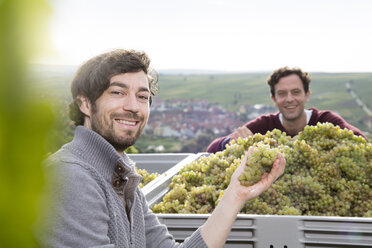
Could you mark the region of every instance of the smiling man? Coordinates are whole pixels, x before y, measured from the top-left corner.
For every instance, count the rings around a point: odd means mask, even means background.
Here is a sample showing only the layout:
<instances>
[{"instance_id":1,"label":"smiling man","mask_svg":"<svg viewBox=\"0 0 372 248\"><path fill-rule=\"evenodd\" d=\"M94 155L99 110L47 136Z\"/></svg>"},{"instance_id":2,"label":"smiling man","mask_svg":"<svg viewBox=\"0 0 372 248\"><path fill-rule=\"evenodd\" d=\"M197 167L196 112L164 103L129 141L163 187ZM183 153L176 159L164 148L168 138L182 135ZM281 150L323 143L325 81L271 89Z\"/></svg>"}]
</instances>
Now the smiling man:
<instances>
[{"instance_id":1,"label":"smiling man","mask_svg":"<svg viewBox=\"0 0 372 248\"><path fill-rule=\"evenodd\" d=\"M232 177L231 182L214 211L204 224L182 243L177 243L149 208L142 192L138 186L141 178L137 173L133 163L123 150L134 144L141 134L149 118L152 97L157 91L157 79L150 76L149 59L145 53L136 51L120 49L96 56L81 66L74 78L71 85L73 101L70 105L70 116L77 127L73 140L47 159L46 170L51 181L50 194L48 200L51 204L50 211L43 216L46 225L38 236L42 247L93 247L97 248L174 247L222 247L225 242L237 215L246 201L254 198L264 191L284 172L285 160L280 154L270 173L263 176L260 182L249 187L241 185L238 178L244 169L249 154L248 152Z\"/></svg>"},{"instance_id":2,"label":"smiling man","mask_svg":"<svg viewBox=\"0 0 372 248\"><path fill-rule=\"evenodd\" d=\"M86 127L98 133L110 143L118 152L122 152L128 147L134 144L136 140L140 135L145 127L149 116L149 110L148 106L151 93L149 87L148 78L144 71L137 72L128 72L111 77L108 87L93 105L88 98L82 95L76 96L79 99L81 112L84 113L86 120L84 124Z\"/></svg>"},{"instance_id":3,"label":"smiling man","mask_svg":"<svg viewBox=\"0 0 372 248\"><path fill-rule=\"evenodd\" d=\"M229 135L216 139L208 146L207 151L213 153L224 150L226 145L232 140L240 138L245 138L254 134L259 133L263 134L274 129L278 129L293 137L303 130L306 125L315 125L319 122L322 123L329 122L342 128L346 128L354 132L354 134L359 135L367 139L365 135L360 130L346 122L342 117L331 111L322 111L315 108L305 109L305 105L308 101L310 94L309 85L311 81L310 75L298 68L283 67L276 70L269 76L267 82L270 87L272 101L279 110L277 113L273 114L262 115L240 127Z\"/></svg>"}]
</instances>

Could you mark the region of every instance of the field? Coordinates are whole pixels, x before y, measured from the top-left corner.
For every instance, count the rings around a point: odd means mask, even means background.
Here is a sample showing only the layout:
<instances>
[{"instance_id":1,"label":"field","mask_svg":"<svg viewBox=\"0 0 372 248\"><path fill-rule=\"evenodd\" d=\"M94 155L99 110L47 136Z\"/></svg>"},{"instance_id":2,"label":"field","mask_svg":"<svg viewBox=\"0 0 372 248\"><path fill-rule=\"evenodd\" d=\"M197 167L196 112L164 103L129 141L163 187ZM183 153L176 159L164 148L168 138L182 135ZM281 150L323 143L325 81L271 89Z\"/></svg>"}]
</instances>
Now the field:
<instances>
[{"instance_id":1,"label":"field","mask_svg":"<svg viewBox=\"0 0 372 248\"><path fill-rule=\"evenodd\" d=\"M159 72L159 84L160 92L156 97L164 100L171 99L194 99L198 100L205 99L212 103L217 103L222 105L231 112L237 110L241 104L258 104L273 105L270 98L269 88L266 82L269 72L265 73L205 74L166 74ZM313 72L310 86L311 94L309 102L306 106L335 111L345 118L348 122L364 131L370 138L370 130L363 123L363 119L367 116L347 91L345 84L351 83L352 88L367 106L372 107L372 98L368 96L372 95L372 73L317 73ZM66 105L71 101L69 85L76 68L65 66L53 67L37 66L31 72L35 87L40 94L36 96L52 100L57 110L57 118L56 131L52 136L57 142L51 151L53 151L62 144L70 140L73 133L69 127L67 109ZM143 146L163 144L166 152L176 152L180 145L176 139L159 139L140 137L137 145Z\"/></svg>"},{"instance_id":2,"label":"field","mask_svg":"<svg viewBox=\"0 0 372 248\"><path fill-rule=\"evenodd\" d=\"M220 103L230 110L237 110L241 104L261 104L272 105L269 89L266 80L268 73L251 73L247 74L226 74L204 75L160 75L160 92L159 97L163 99L186 98L203 99L207 99L211 102ZM352 87L362 100L368 106L372 106L372 98L368 96L372 95L372 73L312 73L312 81L310 85L311 95L307 107L315 107L321 109L327 109L335 111L345 118L348 122L367 132L367 128L362 124L362 120L366 115L347 91L345 84L352 81Z\"/></svg>"}]
</instances>

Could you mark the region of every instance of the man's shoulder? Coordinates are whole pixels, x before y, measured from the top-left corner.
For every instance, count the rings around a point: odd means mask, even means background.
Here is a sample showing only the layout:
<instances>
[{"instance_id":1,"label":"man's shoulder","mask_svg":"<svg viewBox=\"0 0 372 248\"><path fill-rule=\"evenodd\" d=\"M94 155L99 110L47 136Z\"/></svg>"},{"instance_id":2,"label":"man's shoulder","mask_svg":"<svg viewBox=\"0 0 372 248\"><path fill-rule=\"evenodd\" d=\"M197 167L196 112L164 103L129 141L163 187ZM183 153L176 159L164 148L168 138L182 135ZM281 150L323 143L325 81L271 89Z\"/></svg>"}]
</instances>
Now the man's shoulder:
<instances>
[{"instance_id":1,"label":"man's shoulder","mask_svg":"<svg viewBox=\"0 0 372 248\"><path fill-rule=\"evenodd\" d=\"M47 164L63 163L66 162L66 163L74 161L79 161L81 160L77 154L73 153L71 149L69 148L69 144L65 144L65 145L60 148L60 149L49 156L45 160Z\"/></svg>"},{"instance_id":2,"label":"man's shoulder","mask_svg":"<svg viewBox=\"0 0 372 248\"><path fill-rule=\"evenodd\" d=\"M76 171L81 171L83 174L87 172L87 167L90 167L84 161L81 156L80 156L76 153L75 153L66 145L54 153L49 156L44 162L45 168L48 171L58 171L58 173L63 174L73 174L78 172Z\"/></svg>"},{"instance_id":3,"label":"man's shoulder","mask_svg":"<svg viewBox=\"0 0 372 248\"><path fill-rule=\"evenodd\" d=\"M332 111L328 110L320 110L314 107L312 107L307 110L310 110L312 111L312 114L320 114L329 113L333 113Z\"/></svg>"},{"instance_id":4,"label":"man's shoulder","mask_svg":"<svg viewBox=\"0 0 372 248\"><path fill-rule=\"evenodd\" d=\"M252 120L253 122L256 121L258 122L263 121L274 120L279 118L279 112L275 112L277 113L269 113L261 115Z\"/></svg>"},{"instance_id":5,"label":"man's shoulder","mask_svg":"<svg viewBox=\"0 0 372 248\"><path fill-rule=\"evenodd\" d=\"M321 120L325 118L342 118L336 112L329 110L321 110L314 108L309 108L309 110L312 110L312 116L316 117L316 118Z\"/></svg>"},{"instance_id":6,"label":"man's shoulder","mask_svg":"<svg viewBox=\"0 0 372 248\"><path fill-rule=\"evenodd\" d=\"M88 184L101 191L102 184L105 184L105 180L102 175L98 172L89 164L81 157L77 154L68 149L62 148L56 152L48 157L44 162L45 167L44 168L46 174L45 175L54 180L57 185L67 191L80 190L81 187L87 187Z\"/></svg>"},{"instance_id":7,"label":"man's shoulder","mask_svg":"<svg viewBox=\"0 0 372 248\"><path fill-rule=\"evenodd\" d=\"M252 133L259 133L263 134L276 128L282 130L281 124L279 118L279 112L275 112L277 113L272 113L264 114L252 120L246 124L246 127L251 130Z\"/></svg>"},{"instance_id":8,"label":"man's shoulder","mask_svg":"<svg viewBox=\"0 0 372 248\"><path fill-rule=\"evenodd\" d=\"M309 124L312 125L316 125L318 122L323 123L328 122L334 124L332 125L337 125L341 127L342 128L346 128L344 127L350 128L348 129L355 128L350 125L337 113L333 111L329 110L321 110L313 109L312 117L311 118Z\"/></svg>"}]
</instances>

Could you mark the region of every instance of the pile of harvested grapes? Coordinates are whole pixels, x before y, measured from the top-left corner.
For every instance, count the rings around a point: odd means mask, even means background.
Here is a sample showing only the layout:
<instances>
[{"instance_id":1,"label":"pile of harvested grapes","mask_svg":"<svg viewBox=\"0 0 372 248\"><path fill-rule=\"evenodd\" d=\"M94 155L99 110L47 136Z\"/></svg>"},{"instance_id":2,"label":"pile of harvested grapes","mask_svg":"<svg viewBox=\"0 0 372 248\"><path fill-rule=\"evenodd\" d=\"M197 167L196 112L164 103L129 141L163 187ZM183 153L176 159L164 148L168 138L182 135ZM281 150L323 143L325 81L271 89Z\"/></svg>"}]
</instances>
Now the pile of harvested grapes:
<instances>
[{"instance_id":1,"label":"pile of harvested grapes","mask_svg":"<svg viewBox=\"0 0 372 248\"><path fill-rule=\"evenodd\" d=\"M263 172L269 170L278 152L282 153L286 160L286 168L284 173L269 189L254 200L247 201L241 213L269 215L295 215L328 216L372 217L372 144L348 130L340 128L329 123L318 124L317 126L308 126L300 133L292 138L278 130L274 130L263 135L257 134L245 139L239 139L230 143L224 151L202 157L185 166L172 180L169 186L169 192L164 196L163 201L153 206L152 210L156 213L211 213L219 201L230 181L230 178L249 147L255 146L254 152L250 157L245 171L239 178L243 185L251 185L259 179Z\"/></svg>"},{"instance_id":2,"label":"pile of harvested grapes","mask_svg":"<svg viewBox=\"0 0 372 248\"><path fill-rule=\"evenodd\" d=\"M136 172L142 177L141 181L139 185L140 188L142 188L161 174L158 173L150 173L145 169L140 169L136 167L135 168Z\"/></svg>"}]
</instances>

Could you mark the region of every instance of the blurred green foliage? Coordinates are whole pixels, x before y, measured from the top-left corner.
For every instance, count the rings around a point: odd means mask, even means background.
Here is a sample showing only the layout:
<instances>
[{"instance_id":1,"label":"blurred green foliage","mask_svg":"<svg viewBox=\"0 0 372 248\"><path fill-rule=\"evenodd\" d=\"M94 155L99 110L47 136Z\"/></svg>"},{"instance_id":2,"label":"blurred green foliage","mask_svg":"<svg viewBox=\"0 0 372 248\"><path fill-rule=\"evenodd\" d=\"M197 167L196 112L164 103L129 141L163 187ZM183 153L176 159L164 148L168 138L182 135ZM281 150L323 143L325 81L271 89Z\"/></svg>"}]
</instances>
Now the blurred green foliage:
<instances>
[{"instance_id":1,"label":"blurred green foliage","mask_svg":"<svg viewBox=\"0 0 372 248\"><path fill-rule=\"evenodd\" d=\"M139 153L139 152L136 147L132 146L129 147L124 151L128 154L135 154Z\"/></svg>"},{"instance_id":2,"label":"blurred green foliage","mask_svg":"<svg viewBox=\"0 0 372 248\"><path fill-rule=\"evenodd\" d=\"M14 247L38 247L34 233L34 229L40 207L41 193L45 182L41 165L41 161L45 158L46 146L45 140L48 131L53 121L53 116L49 104L32 96L28 72L28 64L31 58L39 53L43 48L45 36L43 32L49 12L48 6L44 0L0 0L0 124L0 237L0 246L9 248Z\"/></svg>"}]
</instances>

